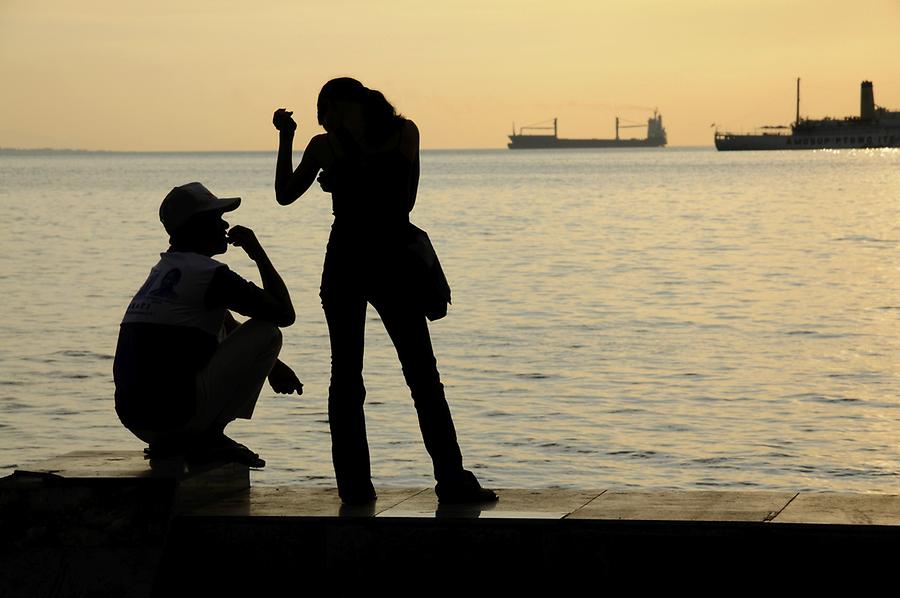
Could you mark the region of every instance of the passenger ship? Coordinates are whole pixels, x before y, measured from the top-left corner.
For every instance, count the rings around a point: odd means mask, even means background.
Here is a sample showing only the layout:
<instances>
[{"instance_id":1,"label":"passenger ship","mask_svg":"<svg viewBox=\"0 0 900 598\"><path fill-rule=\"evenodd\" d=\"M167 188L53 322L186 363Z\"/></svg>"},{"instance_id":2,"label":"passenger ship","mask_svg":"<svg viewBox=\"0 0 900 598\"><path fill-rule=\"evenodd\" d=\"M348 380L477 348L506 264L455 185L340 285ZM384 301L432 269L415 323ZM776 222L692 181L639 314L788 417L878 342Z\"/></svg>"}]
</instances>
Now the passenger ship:
<instances>
[{"instance_id":1,"label":"passenger ship","mask_svg":"<svg viewBox=\"0 0 900 598\"><path fill-rule=\"evenodd\" d=\"M761 127L765 131L759 134L740 134L715 132L714 140L716 148L721 151L752 150L837 149L900 147L900 111L892 111L875 105L873 87L870 81L861 82L860 113L858 117L811 119L800 119L800 78L797 85L796 121L790 126ZM789 129L790 133L780 132Z\"/></svg>"}]
</instances>

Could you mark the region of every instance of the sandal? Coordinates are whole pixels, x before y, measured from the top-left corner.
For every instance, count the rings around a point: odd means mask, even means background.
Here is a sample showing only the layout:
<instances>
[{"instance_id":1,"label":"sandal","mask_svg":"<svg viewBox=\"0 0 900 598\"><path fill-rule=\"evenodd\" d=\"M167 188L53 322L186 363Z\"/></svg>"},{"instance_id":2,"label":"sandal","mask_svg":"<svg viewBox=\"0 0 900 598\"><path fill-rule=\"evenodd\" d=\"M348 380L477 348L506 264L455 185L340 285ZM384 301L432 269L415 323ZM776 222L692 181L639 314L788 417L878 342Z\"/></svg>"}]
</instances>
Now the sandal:
<instances>
[{"instance_id":1,"label":"sandal","mask_svg":"<svg viewBox=\"0 0 900 598\"><path fill-rule=\"evenodd\" d=\"M242 464L252 468L263 468L267 464L259 455L244 445L220 433L212 440L198 447L187 456L192 463L200 463L216 461L232 462Z\"/></svg>"}]
</instances>

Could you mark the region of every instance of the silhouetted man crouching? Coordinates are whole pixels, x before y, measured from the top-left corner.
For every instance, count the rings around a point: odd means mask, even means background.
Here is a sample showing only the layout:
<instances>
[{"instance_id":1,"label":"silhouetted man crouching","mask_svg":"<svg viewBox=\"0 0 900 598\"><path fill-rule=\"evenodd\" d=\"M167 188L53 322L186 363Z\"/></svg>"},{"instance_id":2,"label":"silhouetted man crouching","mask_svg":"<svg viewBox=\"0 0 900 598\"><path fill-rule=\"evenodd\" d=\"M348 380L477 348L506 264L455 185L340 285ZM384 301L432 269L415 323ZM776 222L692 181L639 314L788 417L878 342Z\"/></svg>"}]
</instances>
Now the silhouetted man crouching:
<instances>
[{"instance_id":1,"label":"silhouetted man crouching","mask_svg":"<svg viewBox=\"0 0 900 598\"><path fill-rule=\"evenodd\" d=\"M224 459L262 468L266 463L255 453L224 435L224 428L236 418L250 419L266 376L276 393L302 393L302 385L292 370L277 359L282 339L279 327L291 326L296 316L286 287L251 229L237 225L229 230L222 214L239 208L240 198L219 199L198 182L173 188L160 205L160 218L170 237L170 247L164 252L129 305L122 320L114 364L116 410L123 424L148 445L151 458L182 454L197 460ZM258 267L263 289L247 281L211 257L226 252L229 243L242 248ZM239 325L229 310L248 316L250 320Z\"/></svg>"}]
</instances>

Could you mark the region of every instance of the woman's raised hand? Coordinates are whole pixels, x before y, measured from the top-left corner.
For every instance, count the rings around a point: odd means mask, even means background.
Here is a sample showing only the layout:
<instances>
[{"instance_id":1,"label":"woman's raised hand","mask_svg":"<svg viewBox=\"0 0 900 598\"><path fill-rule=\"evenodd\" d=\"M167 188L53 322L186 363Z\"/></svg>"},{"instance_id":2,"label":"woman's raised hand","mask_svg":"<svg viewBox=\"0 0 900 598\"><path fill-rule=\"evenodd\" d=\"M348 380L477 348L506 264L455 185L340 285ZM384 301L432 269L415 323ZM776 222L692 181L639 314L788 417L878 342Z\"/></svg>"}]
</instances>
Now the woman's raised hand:
<instances>
[{"instance_id":1,"label":"woman's raised hand","mask_svg":"<svg viewBox=\"0 0 900 598\"><path fill-rule=\"evenodd\" d=\"M276 129L281 132L293 133L298 126L292 117L293 112L280 107L274 112L273 119L273 124Z\"/></svg>"}]
</instances>

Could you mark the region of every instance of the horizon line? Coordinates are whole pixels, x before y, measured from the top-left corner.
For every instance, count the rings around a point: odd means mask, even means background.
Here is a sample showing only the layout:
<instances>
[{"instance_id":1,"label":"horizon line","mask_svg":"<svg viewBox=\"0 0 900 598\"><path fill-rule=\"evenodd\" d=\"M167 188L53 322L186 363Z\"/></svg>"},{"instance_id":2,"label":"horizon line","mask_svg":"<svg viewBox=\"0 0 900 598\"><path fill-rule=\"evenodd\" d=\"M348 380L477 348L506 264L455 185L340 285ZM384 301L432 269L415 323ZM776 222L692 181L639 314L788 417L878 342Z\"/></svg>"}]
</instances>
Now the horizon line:
<instances>
[{"instance_id":1,"label":"horizon line","mask_svg":"<svg viewBox=\"0 0 900 598\"><path fill-rule=\"evenodd\" d=\"M267 150L254 150L232 149L221 150L203 149L192 150L178 149L148 149L126 150L93 149L73 148L40 147L36 148L0 147L0 153L96 153L119 154L146 154L150 153L167 154L177 153L188 154L193 153L197 154L202 153L212 154L219 153L264 153L277 154L277 149ZM449 148L422 148L419 150L425 152L434 151L483 151L504 150L509 148L503 146L493 147ZM686 144L682 145L667 145L668 148L697 148L712 147L712 144L701 144L695 145ZM646 148L579 148L583 149L648 149ZM302 150L296 150L292 153L302 153Z\"/></svg>"}]
</instances>

